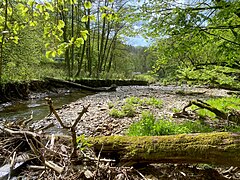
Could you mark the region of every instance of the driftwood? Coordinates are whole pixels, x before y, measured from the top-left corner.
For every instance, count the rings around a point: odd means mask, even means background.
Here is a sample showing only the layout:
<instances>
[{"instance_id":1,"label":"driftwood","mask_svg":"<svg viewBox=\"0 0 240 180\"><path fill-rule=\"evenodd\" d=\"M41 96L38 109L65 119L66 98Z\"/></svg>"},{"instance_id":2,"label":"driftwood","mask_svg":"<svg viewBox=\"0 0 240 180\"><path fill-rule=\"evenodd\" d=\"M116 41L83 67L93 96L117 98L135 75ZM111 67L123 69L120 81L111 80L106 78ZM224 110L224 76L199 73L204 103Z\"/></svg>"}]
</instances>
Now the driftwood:
<instances>
[{"instance_id":1,"label":"driftwood","mask_svg":"<svg viewBox=\"0 0 240 180\"><path fill-rule=\"evenodd\" d=\"M46 78L44 78L48 81L53 83L57 83L65 85L72 87L79 88L85 90L96 92L103 92L107 91L108 92L112 91L116 91L117 86L114 84L109 87L102 87L96 88L88 86L87 86L80 84L69 81L62 80L48 77Z\"/></svg>"},{"instance_id":2,"label":"driftwood","mask_svg":"<svg viewBox=\"0 0 240 180\"><path fill-rule=\"evenodd\" d=\"M235 123L240 124L240 111L233 109L228 109L228 112L225 112L214 107L209 104L198 99L197 100L193 100L188 103L183 109L182 112L177 113L173 114L173 117L182 117L186 118L192 116L186 109L191 106L194 105L198 106L199 108L206 109L210 111L215 114L218 119L226 120L228 122L230 121Z\"/></svg>"},{"instance_id":3,"label":"driftwood","mask_svg":"<svg viewBox=\"0 0 240 180\"><path fill-rule=\"evenodd\" d=\"M77 141L77 137L76 128L77 124L81 121L82 116L87 112L90 105L90 103L87 107L83 107L82 111L78 113L80 114L78 116L75 120L74 123L70 126L66 126L63 122L61 118L59 116L53 105L51 98L45 98L49 106L50 111L49 115L54 114L57 120L60 124L63 129L70 130L72 139L73 150L72 155L71 154L72 159L77 159L77 149L78 151L77 145L78 147Z\"/></svg>"},{"instance_id":4,"label":"driftwood","mask_svg":"<svg viewBox=\"0 0 240 180\"><path fill-rule=\"evenodd\" d=\"M94 151L98 154L101 150L101 156L107 158L114 158L121 165L129 165L145 163L201 163L231 166L236 166L240 167L240 133L228 133L225 132L221 133L192 134L184 135L158 136L129 137L127 136L109 136L88 138L93 145Z\"/></svg>"}]
</instances>

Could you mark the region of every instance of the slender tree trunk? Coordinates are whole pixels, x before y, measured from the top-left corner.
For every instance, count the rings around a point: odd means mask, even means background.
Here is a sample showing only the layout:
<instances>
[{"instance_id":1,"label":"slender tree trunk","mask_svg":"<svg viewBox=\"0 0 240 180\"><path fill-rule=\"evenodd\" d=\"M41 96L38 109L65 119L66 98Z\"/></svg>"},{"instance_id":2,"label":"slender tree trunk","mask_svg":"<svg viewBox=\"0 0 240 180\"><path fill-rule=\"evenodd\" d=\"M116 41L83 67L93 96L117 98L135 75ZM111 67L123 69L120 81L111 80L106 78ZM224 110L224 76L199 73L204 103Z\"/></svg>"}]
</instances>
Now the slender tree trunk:
<instances>
[{"instance_id":1,"label":"slender tree trunk","mask_svg":"<svg viewBox=\"0 0 240 180\"><path fill-rule=\"evenodd\" d=\"M64 11L64 7L61 7L61 13L60 11L61 19L64 21L65 25L63 29L63 36L64 42L68 42L67 30L68 28L67 21L67 17L65 16L67 16ZM67 73L68 77L71 77L70 71L71 73L70 59L69 55L70 55L69 49L68 47L65 51L65 58Z\"/></svg>"},{"instance_id":2,"label":"slender tree trunk","mask_svg":"<svg viewBox=\"0 0 240 180\"><path fill-rule=\"evenodd\" d=\"M70 74L71 78L73 74L74 62L75 57L74 56L74 44L72 44L71 49L71 65L70 72L71 70ZM72 4L72 16L71 25L72 23L71 32L71 36L74 37L74 4Z\"/></svg>"},{"instance_id":3,"label":"slender tree trunk","mask_svg":"<svg viewBox=\"0 0 240 180\"><path fill-rule=\"evenodd\" d=\"M2 81L3 67L3 47L4 35L2 35L2 42L0 44L0 84Z\"/></svg>"},{"instance_id":4,"label":"slender tree trunk","mask_svg":"<svg viewBox=\"0 0 240 180\"><path fill-rule=\"evenodd\" d=\"M94 52L95 42L96 30L97 29L93 28L92 43L91 51L92 53ZM90 78L93 74L94 68L94 64L95 60L94 62L95 59L93 53L92 55L91 61L92 59L91 64L91 75L89 72L89 76Z\"/></svg>"},{"instance_id":5,"label":"slender tree trunk","mask_svg":"<svg viewBox=\"0 0 240 180\"><path fill-rule=\"evenodd\" d=\"M75 77L79 77L81 73L83 61L85 52L86 42L85 40L84 43L81 50L82 50L80 59L78 65L78 70L75 76Z\"/></svg>"},{"instance_id":6,"label":"slender tree trunk","mask_svg":"<svg viewBox=\"0 0 240 180\"><path fill-rule=\"evenodd\" d=\"M98 74L98 78L101 73L102 71L103 60L102 58L103 58L102 56L104 48L105 34L106 21L106 17L104 17L102 26L101 39L100 45L99 60Z\"/></svg>"},{"instance_id":7,"label":"slender tree trunk","mask_svg":"<svg viewBox=\"0 0 240 180\"><path fill-rule=\"evenodd\" d=\"M115 36L113 43L113 48L112 46L111 54L109 60L107 71L109 73L111 69L113 60L114 60L114 55L115 57L114 53L115 55L115 51L117 40L117 39Z\"/></svg>"},{"instance_id":8,"label":"slender tree trunk","mask_svg":"<svg viewBox=\"0 0 240 180\"><path fill-rule=\"evenodd\" d=\"M8 14L8 0L5 0L5 4L4 15L4 25L2 33L2 36L0 44L0 83L2 82L3 68L3 52L4 46L3 46L5 39L5 35L7 32L6 33L7 28Z\"/></svg>"},{"instance_id":9,"label":"slender tree trunk","mask_svg":"<svg viewBox=\"0 0 240 180\"><path fill-rule=\"evenodd\" d=\"M88 30L89 36L87 40L87 47L86 51L87 59L87 67L89 75L90 77L92 73L92 63L91 48L91 38L90 23L90 19L88 19L88 21L86 25L86 29ZM88 14L89 16L91 12L90 13L90 9L89 8L87 12Z\"/></svg>"},{"instance_id":10,"label":"slender tree trunk","mask_svg":"<svg viewBox=\"0 0 240 180\"><path fill-rule=\"evenodd\" d=\"M97 16L97 37L98 35L97 40L97 55L98 53L97 68L96 67L97 78L99 75L99 70L101 57L100 59L100 1L98 1L98 5Z\"/></svg>"},{"instance_id":11,"label":"slender tree trunk","mask_svg":"<svg viewBox=\"0 0 240 180\"><path fill-rule=\"evenodd\" d=\"M111 31L110 22L108 22L107 33L105 42L104 49L102 57L102 61L104 62L103 69L105 71L107 60L106 56L107 48L109 40L109 36Z\"/></svg>"}]
</instances>

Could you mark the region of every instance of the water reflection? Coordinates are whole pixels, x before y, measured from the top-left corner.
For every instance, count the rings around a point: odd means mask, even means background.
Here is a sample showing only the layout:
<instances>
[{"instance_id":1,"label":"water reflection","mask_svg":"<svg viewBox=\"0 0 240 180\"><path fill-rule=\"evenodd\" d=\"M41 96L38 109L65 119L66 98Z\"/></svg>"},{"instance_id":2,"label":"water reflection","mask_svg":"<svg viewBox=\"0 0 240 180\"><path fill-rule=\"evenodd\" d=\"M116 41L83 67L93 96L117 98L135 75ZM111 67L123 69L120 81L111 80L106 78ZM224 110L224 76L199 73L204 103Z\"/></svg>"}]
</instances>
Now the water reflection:
<instances>
[{"instance_id":1,"label":"water reflection","mask_svg":"<svg viewBox=\"0 0 240 180\"><path fill-rule=\"evenodd\" d=\"M44 99L44 97L43 97L39 99L33 99L25 101L19 101L11 103L6 103L1 105L0 110L0 120L11 120L13 121L21 119L29 118L32 112L33 112L33 120L40 120L47 116L49 112L48 106L47 105ZM54 105L56 108L60 107L65 104L68 104L86 96L89 95L93 94L92 92L84 91L75 91L70 93L70 92L49 96L50 97L52 98Z\"/></svg>"}]
</instances>

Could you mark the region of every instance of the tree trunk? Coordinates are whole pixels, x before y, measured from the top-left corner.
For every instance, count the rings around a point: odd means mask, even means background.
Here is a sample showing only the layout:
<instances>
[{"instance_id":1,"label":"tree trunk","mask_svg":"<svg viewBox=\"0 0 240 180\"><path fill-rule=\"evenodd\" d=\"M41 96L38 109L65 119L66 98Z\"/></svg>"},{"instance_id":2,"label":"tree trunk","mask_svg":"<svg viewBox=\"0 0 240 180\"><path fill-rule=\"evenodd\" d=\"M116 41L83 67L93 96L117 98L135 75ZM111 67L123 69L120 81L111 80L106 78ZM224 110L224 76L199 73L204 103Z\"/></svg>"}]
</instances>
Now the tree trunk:
<instances>
[{"instance_id":1,"label":"tree trunk","mask_svg":"<svg viewBox=\"0 0 240 180\"><path fill-rule=\"evenodd\" d=\"M192 134L163 136L143 136L139 137L119 136L111 136L95 137L89 138L90 143L92 143L96 153L101 153L101 157L108 158L113 158L121 165L130 165L142 163L201 163L221 165L240 166L240 133L235 133L220 132L218 133Z\"/></svg>"},{"instance_id":2,"label":"tree trunk","mask_svg":"<svg viewBox=\"0 0 240 180\"><path fill-rule=\"evenodd\" d=\"M4 18L4 24L1 34L2 34L2 38L0 35L1 39L0 46L0 83L2 82L3 68L3 53L4 45L5 37L5 33L6 33L8 32L4 32L7 30L8 26L7 24L8 20L8 0L5 0Z\"/></svg>"}]
</instances>

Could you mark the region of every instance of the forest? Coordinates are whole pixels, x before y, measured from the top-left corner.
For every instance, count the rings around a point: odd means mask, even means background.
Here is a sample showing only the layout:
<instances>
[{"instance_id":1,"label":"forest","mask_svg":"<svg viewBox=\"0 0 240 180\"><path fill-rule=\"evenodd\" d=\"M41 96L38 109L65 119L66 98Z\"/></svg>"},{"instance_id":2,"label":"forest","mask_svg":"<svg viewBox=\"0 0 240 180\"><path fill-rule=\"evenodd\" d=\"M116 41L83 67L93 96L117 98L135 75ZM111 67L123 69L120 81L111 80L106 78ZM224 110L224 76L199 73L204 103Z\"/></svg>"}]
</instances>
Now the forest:
<instances>
[{"instance_id":1,"label":"forest","mask_svg":"<svg viewBox=\"0 0 240 180\"><path fill-rule=\"evenodd\" d=\"M240 179L239 133L240 129L240 0L1 0L0 5L0 179L10 179L14 177L29 179L188 179Z\"/></svg>"},{"instance_id":2,"label":"forest","mask_svg":"<svg viewBox=\"0 0 240 180\"><path fill-rule=\"evenodd\" d=\"M16 81L28 81L32 79L40 79L47 76L69 79L80 78L124 79L133 78L133 72L154 75L159 78L171 81L176 79L182 82L212 84L236 86L239 78L239 1L212 1L158 1L150 0L145 2L141 1L118 0L92 1L63 0L55 1L13 0L3 0L0 5L0 75L1 83ZM137 36L141 38L140 42L144 37L148 42L148 46L142 47L140 43L133 46L128 40Z\"/></svg>"}]
</instances>

